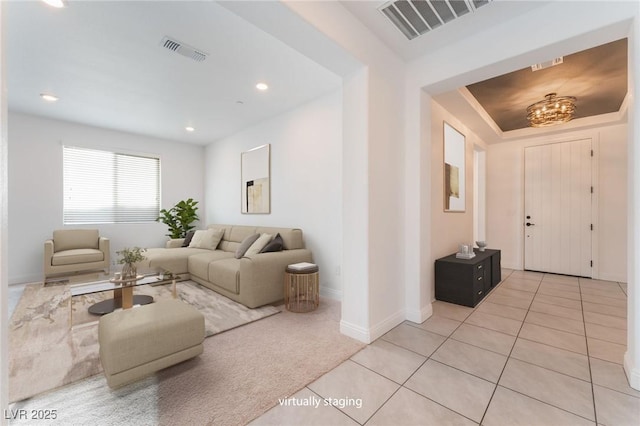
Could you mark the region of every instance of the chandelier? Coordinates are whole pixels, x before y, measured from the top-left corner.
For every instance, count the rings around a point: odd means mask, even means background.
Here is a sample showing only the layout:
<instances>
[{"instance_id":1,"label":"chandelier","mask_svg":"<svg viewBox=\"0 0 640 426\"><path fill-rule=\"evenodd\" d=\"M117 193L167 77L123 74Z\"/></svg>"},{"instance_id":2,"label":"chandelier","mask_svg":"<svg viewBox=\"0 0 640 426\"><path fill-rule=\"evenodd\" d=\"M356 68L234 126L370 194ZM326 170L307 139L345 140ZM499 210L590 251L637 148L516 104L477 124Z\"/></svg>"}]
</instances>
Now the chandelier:
<instances>
[{"instance_id":1,"label":"chandelier","mask_svg":"<svg viewBox=\"0 0 640 426\"><path fill-rule=\"evenodd\" d=\"M527 118L531 127L543 127L550 126L567 122L572 119L576 109L575 103L577 97L569 96L556 96L556 92L545 95L545 99L537 102L527 107Z\"/></svg>"}]
</instances>

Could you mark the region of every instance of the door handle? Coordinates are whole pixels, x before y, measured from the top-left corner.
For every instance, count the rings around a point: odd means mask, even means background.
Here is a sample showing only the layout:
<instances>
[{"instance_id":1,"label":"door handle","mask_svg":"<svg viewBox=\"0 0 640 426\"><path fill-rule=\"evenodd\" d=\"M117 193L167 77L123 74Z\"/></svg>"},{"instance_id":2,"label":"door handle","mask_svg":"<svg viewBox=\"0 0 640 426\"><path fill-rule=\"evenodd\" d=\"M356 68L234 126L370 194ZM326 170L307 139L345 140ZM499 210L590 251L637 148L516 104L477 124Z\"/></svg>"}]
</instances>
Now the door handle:
<instances>
[{"instance_id":1,"label":"door handle","mask_svg":"<svg viewBox=\"0 0 640 426\"><path fill-rule=\"evenodd\" d=\"M527 227L532 226L536 225L535 224L528 222L526 224Z\"/></svg>"}]
</instances>

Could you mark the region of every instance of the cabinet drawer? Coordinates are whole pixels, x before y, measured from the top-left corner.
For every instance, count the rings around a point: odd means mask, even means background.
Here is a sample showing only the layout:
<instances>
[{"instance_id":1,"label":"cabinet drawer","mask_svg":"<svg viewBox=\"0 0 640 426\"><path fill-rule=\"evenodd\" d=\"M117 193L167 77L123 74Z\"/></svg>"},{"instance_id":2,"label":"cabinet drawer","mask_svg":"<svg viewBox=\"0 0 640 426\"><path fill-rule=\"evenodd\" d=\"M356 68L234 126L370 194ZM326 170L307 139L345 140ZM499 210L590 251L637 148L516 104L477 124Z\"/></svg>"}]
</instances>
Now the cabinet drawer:
<instances>
[{"instance_id":1,"label":"cabinet drawer","mask_svg":"<svg viewBox=\"0 0 640 426\"><path fill-rule=\"evenodd\" d=\"M473 285L473 302L474 306L485 296L485 292L484 277L481 276L482 279L475 279Z\"/></svg>"}]
</instances>

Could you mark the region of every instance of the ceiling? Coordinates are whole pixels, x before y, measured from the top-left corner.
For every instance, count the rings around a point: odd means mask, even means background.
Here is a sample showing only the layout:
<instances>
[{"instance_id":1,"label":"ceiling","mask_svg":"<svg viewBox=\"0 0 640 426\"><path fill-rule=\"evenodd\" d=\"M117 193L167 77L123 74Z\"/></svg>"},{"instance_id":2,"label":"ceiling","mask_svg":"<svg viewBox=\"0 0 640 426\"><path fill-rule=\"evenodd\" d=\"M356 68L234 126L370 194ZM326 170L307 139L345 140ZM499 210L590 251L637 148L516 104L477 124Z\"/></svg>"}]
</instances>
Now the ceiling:
<instances>
[{"instance_id":1,"label":"ceiling","mask_svg":"<svg viewBox=\"0 0 640 426\"><path fill-rule=\"evenodd\" d=\"M190 143L207 144L268 118L277 115L340 87L340 78L215 2L193 1L186 2L118 1L92 2L70 0L64 9L54 9L40 1L8 3L4 5L8 104L9 110ZM197 62L162 47L160 42L165 35L210 54L203 62ZM60 98L56 103L45 103L38 95L45 92L54 94ZM261 93L254 86L259 82L266 82L270 89ZM186 132L185 126L194 126L195 132Z\"/></svg>"},{"instance_id":2,"label":"ceiling","mask_svg":"<svg viewBox=\"0 0 640 426\"><path fill-rule=\"evenodd\" d=\"M503 132L527 128L526 111L527 106L543 99L544 95L554 92L561 96L573 96L577 97L575 118L582 118L620 111L627 92L627 38L563 57L563 63L534 72L530 67L473 84L466 87L472 95Z\"/></svg>"},{"instance_id":3,"label":"ceiling","mask_svg":"<svg viewBox=\"0 0 640 426\"><path fill-rule=\"evenodd\" d=\"M627 91L627 52L626 39L579 52L566 52L563 64L533 73L530 67L443 93L432 93L433 100L466 123L481 139L490 144L523 137L533 137L579 127L624 121L626 109L624 101ZM387 1L341 1L343 5L392 50L408 62L415 60L430 52L444 48L480 32L500 26L511 18L548 6L550 1L492 1L475 10L440 26L412 40L408 40L379 10ZM543 99L550 92L577 97L577 119L565 125L534 129L528 127L526 120L526 106ZM617 112L614 117L605 119L610 112ZM424 0L410 0L416 2Z\"/></svg>"},{"instance_id":4,"label":"ceiling","mask_svg":"<svg viewBox=\"0 0 640 426\"><path fill-rule=\"evenodd\" d=\"M236 14L261 12L265 3L242 2L220 3L209 1L69 1L64 9L52 9L41 1L5 3L8 105L10 110L167 139L204 145L282 113L340 87L341 78ZM533 73L527 68L444 93L433 94L434 100L464 121L488 144L523 135L525 107L551 92L578 97L578 117L620 110L626 91L626 40L567 55L561 65ZM377 9L387 1L340 1L342 5L400 57L408 62L505 22L505 17L514 17L549 4L545 1L494 1L410 41ZM197 62L163 48L160 42L165 35L208 53L206 60ZM57 103L44 103L38 95L50 91L61 98ZM258 23L273 25L272 18L263 14L256 18ZM255 83L265 81L271 87L265 92L256 91ZM184 126L193 126L196 130L189 134Z\"/></svg>"},{"instance_id":5,"label":"ceiling","mask_svg":"<svg viewBox=\"0 0 640 426\"><path fill-rule=\"evenodd\" d=\"M468 13L418 37L409 41L384 15L378 8L387 4L390 0L371 0L365 1L343 0L339 2L391 49L407 62L419 58L427 52L439 49L471 36L479 31L494 27L505 20L528 12L534 9L545 6L548 2L539 0L493 1L479 8L474 12Z\"/></svg>"}]
</instances>

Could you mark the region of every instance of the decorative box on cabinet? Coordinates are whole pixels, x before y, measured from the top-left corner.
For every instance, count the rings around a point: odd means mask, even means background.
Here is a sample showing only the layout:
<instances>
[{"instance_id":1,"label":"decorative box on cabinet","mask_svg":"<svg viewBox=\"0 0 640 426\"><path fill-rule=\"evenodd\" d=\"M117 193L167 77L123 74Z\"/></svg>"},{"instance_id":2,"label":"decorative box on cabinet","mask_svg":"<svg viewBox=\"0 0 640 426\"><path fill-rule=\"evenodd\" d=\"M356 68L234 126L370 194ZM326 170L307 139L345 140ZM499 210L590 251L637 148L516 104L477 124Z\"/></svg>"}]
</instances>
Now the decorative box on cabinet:
<instances>
[{"instance_id":1,"label":"decorative box on cabinet","mask_svg":"<svg viewBox=\"0 0 640 426\"><path fill-rule=\"evenodd\" d=\"M435 296L437 300L449 302L471 307L475 307L489 291L501 281L500 250L486 249L482 252L475 248L476 257L469 259L458 259L455 254L436 260L435 265Z\"/></svg>"}]
</instances>

